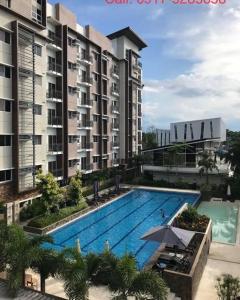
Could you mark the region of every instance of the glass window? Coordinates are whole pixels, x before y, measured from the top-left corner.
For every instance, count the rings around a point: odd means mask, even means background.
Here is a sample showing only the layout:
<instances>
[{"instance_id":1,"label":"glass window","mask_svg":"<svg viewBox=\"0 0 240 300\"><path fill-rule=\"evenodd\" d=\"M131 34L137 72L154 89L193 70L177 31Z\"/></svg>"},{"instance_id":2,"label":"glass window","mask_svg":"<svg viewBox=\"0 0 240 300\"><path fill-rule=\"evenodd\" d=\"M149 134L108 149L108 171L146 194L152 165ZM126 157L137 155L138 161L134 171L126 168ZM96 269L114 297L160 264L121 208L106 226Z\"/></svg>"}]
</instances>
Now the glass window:
<instances>
[{"instance_id":1,"label":"glass window","mask_svg":"<svg viewBox=\"0 0 240 300\"><path fill-rule=\"evenodd\" d=\"M204 137L204 124L205 126L204 122L201 122L201 132L200 139L202 140Z\"/></svg>"},{"instance_id":2,"label":"glass window","mask_svg":"<svg viewBox=\"0 0 240 300\"><path fill-rule=\"evenodd\" d=\"M42 47L40 45L36 44L34 46L34 53L39 56L42 56Z\"/></svg>"},{"instance_id":3,"label":"glass window","mask_svg":"<svg viewBox=\"0 0 240 300\"><path fill-rule=\"evenodd\" d=\"M35 108L34 111L35 115L41 115L42 113L42 106L40 105L35 104Z\"/></svg>"},{"instance_id":4,"label":"glass window","mask_svg":"<svg viewBox=\"0 0 240 300\"><path fill-rule=\"evenodd\" d=\"M11 146L11 136L9 135L0 135L0 146Z\"/></svg>"},{"instance_id":5,"label":"glass window","mask_svg":"<svg viewBox=\"0 0 240 300\"><path fill-rule=\"evenodd\" d=\"M41 135L37 135L33 137L34 144L37 145L41 145L42 143L42 136Z\"/></svg>"}]
</instances>

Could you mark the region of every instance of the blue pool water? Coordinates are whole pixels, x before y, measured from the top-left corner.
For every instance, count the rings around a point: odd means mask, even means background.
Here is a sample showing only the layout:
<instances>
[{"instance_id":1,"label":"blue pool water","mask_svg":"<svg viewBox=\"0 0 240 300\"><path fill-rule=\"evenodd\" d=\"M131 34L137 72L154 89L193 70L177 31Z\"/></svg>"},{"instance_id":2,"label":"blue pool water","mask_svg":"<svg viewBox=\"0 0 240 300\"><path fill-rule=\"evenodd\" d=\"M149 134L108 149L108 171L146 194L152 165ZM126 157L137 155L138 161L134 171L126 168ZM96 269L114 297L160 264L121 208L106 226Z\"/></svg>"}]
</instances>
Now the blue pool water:
<instances>
[{"instance_id":1,"label":"blue pool water","mask_svg":"<svg viewBox=\"0 0 240 300\"><path fill-rule=\"evenodd\" d=\"M72 247L76 246L76 239L79 238L81 245L81 250L83 253L94 252L98 253L103 251L105 242L108 239L112 252L121 257L124 253L129 252L135 255L138 263L138 267L142 268L147 261L158 248L159 244L154 242L147 242L140 239L141 236L152 227L167 223L182 205L186 202L193 205L197 200L199 196L198 194L167 192L161 192L138 189L136 189L115 201L67 225L56 230L50 234L54 240L54 245L50 246L58 251L66 247ZM162 219L160 210L163 209L166 217ZM51 245L45 245L48 247Z\"/></svg>"}]
</instances>

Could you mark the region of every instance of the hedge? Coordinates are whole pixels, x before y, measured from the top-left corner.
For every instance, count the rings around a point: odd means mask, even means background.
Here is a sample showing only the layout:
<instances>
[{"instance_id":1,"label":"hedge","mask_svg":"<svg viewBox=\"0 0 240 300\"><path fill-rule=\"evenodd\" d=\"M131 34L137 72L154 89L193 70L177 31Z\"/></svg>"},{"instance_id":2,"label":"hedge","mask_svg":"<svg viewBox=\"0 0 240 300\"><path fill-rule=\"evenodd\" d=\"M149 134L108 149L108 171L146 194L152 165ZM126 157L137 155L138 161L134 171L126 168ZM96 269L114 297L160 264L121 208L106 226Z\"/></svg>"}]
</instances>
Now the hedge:
<instances>
[{"instance_id":1,"label":"hedge","mask_svg":"<svg viewBox=\"0 0 240 300\"><path fill-rule=\"evenodd\" d=\"M39 228L43 228L54 223L63 219L86 208L88 206L86 202L82 202L77 206L63 208L59 210L59 212L43 215L40 216L35 218L28 223L28 226L33 227Z\"/></svg>"}]
</instances>

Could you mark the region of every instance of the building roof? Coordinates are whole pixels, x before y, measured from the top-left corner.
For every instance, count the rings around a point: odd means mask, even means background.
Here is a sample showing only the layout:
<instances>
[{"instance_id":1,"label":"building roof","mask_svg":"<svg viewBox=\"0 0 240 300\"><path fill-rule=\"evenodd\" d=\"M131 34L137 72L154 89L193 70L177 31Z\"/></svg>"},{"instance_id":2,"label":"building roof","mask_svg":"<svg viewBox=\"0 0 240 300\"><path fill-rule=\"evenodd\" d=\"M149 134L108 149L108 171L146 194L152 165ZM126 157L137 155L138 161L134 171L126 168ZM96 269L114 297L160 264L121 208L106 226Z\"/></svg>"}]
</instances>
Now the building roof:
<instances>
[{"instance_id":1,"label":"building roof","mask_svg":"<svg viewBox=\"0 0 240 300\"><path fill-rule=\"evenodd\" d=\"M123 36L125 36L135 44L139 47L140 50L147 47L147 44L133 31L130 27L126 27L107 36L110 40Z\"/></svg>"},{"instance_id":2,"label":"building roof","mask_svg":"<svg viewBox=\"0 0 240 300\"><path fill-rule=\"evenodd\" d=\"M0 280L0 299L6 299L24 300L28 299L35 300L59 300L64 299L51 295L47 294L43 294L37 291L27 288L21 288L18 292L16 297L14 298L9 297L7 294L7 285L5 281L4 280Z\"/></svg>"}]
</instances>

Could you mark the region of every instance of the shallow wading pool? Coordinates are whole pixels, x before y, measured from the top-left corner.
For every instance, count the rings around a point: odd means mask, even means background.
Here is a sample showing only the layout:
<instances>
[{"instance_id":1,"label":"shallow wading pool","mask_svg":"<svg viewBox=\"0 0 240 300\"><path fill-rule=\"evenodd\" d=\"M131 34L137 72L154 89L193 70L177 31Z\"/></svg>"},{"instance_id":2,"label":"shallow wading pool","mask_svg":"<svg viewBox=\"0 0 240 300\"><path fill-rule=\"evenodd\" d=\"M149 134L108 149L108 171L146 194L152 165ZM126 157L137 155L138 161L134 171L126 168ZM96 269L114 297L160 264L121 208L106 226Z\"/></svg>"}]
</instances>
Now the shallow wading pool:
<instances>
[{"instance_id":1,"label":"shallow wading pool","mask_svg":"<svg viewBox=\"0 0 240 300\"><path fill-rule=\"evenodd\" d=\"M50 247L60 251L66 247L72 247L76 246L76 239L79 238L83 254L94 252L98 253L103 251L105 242L108 239L112 252L121 257L124 253L129 252L135 255L139 268L142 268L158 247L159 243L143 241L139 238L152 227L167 223L182 206L184 203L195 204L200 194L194 193L162 192L142 189L136 189L112 202L78 219L73 222L53 231L49 234L54 238L54 245L45 244L45 247ZM161 209L164 211L165 217L163 218L160 213Z\"/></svg>"}]
</instances>

